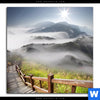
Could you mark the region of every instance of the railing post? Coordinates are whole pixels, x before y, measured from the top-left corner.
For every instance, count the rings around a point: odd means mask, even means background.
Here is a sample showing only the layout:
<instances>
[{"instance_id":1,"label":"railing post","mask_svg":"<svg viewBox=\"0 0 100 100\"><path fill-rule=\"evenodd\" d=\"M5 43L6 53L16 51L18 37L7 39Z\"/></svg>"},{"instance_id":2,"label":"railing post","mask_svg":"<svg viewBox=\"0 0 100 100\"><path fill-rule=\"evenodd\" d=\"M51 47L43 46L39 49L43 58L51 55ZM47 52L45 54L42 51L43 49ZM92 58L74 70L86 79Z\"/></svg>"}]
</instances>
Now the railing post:
<instances>
[{"instance_id":1,"label":"railing post","mask_svg":"<svg viewBox=\"0 0 100 100\"><path fill-rule=\"evenodd\" d=\"M18 73L17 69L17 65L15 65L16 70Z\"/></svg>"},{"instance_id":2,"label":"railing post","mask_svg":"<svg viewBox=\"0 0 100 100\"><path fill-rule=\"evenodd\" d=\"M33 75L31 73L30 77L30 81L31 85L33 91L35 91L35 88L33 87L34 85L34 80L32 79Z\"/></svg>"},{"instance_id":3,"label":"railing post","mask_svg":"<svg viewBox=\"0 0 100 100\"><path fill-rule=\"evenodd\" d=\"M19 72L20 76L21 75L20 71L21 69L22 68L18 68Z\"/></svg>"},{"instance_id":4,"label":"railing post","mask_svg":"<svg viewBox=\"0 0 100 100\"><path fill-rule=\"evenodd\" d=\"M25 82L24 84L27 85L26 82L25 73L23 77Z\"/></svg>"},{"instance_id":5,"label":"railing post","mask_svg":"<svg viewBox=\"0 0 100 100\"><path fill-rule=\"evenodd\" d=\"M18 68L19 75L22 80L21 76L21 73L20 72L21 68Z\"/></svg>"},{"instance_id":6,"label":"railing post","mask_svg":"<svg viewBox=\"0 0 100 100\"><path fill-rule=\"evenodd\" d=\"M42 87L42 82L43 81L39 80L40 86L41 89Z\"/></svg>"},{"instance_id":7,"label":"railing post","mask_svg":"<svg viewBox=\"0 0 100 100\"><path fill-rule=\"evenodd\" d=\"M76 90L76 86L72 86L72 93L75 93Z\"/></svg>"},{"instance_id":8,"label":"railing post","mask_svg":"<svg viewBox=\"0 0 100 100\"><path fill-rule=\"evenodd\" d=\"M54 84L52 82L53 77L54 79L54 75L53 74L49 74L48 77L48 93L53 93L54 91Z\"/></svg>"}]
</instances>

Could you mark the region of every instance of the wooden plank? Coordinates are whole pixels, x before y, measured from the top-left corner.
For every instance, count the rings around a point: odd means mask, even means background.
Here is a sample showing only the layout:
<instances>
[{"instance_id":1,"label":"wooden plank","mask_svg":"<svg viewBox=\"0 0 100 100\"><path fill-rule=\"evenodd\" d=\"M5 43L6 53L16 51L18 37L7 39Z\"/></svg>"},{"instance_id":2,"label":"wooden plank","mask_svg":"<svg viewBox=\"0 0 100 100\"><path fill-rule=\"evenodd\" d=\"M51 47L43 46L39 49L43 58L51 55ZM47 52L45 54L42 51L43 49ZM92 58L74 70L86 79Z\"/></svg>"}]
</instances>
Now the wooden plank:
<instances>
[{"instance_id":1,"label":"wooden plank","mask_svg":"<svg viewBox=\"0 0 100 100\"><path fill-rule=\"evenodd\" d=\"M43 77L32 77L32 79L44 81L48 81L48 79Z\"/></svg>"},{"instance_id":2,"label":"wooden plank","mask_svg":"<svg viewBox=\"0 0 100 100\"><path fill-rule=\"evenodd\" d=\"M25 82L27 85L31 87L31 83L27 82Z\"/></svg>"},{"instance_id":3,"label":"wooden plank","mask_svg":"<svg viewBox=\"0 0 100 100\"><path fill-rule=\"evenodd\" d=\"M31 92L28 93L34 93L34 92L30 90L33 90L28 86L25 86L24 84L20 78L16 71L16 69L14 69L11 65L10 67L11 71L7 73L7 88L10 90L7 90L7 93L16 94L20 94L25 93L29 91ZM31 83L27 84L29 85ZM21 75L21 77L22 77L22 76Z\"/></svg>"},{"instance_id":4,"label":"wooden plank","mask_svg":"<svg viewBox=\"0 0 100 100\"><path fill-rule=\"evenodd\" d=\"M48 77L48 93L53 93L54 91L54 84L52 82L53 77L54 79L54 75L53 74L49 74Z\"/></svg>"},{"instance_id":5,"label":"wooden plank","mask_svg":"<svg viewBox=\"0 0 100 100\"><path fill-rule=\"evenodd\" d=\"M30 76L25 76L26 79L30 79Z\"/></svg>"},{"instance_id":6,"label":"wooden plank","mask_svg":"<svg viewBox=\"0 0 100 100\"><path fill-rule=\"evenodd\" d=\"M35 85L33 87L43 93L48 93L48 91Z\"/></svg>"},{"instance_id":7,"label":"wooden plank","mask_svg":"<svg viewBox=\"0 0 100 100\"><path fill-rule=\"evenodd\" d=\"M20 69L20 73L23 77L24 75Z\"/></svg>"},{"instance_id":8,"label":"wooden plank","mask_svg":"<svg viewBox=\"0 0 100 100\"><path fill-rule=\"evenodd\" d=\"M22 75L21 74L21 78L24 83L25 83L25 81Z\"/></svg>"},{"instance_id":9,"label":"wooden plank","mask_svg":"<svg viewBox=\"0 0 100 100\"><path fill-rule=\"evenodd\" d=\"M18 65L17 64L17 69L20 69Z\"/></svg>"},{"instance_id":10,"label":"wooden plank","mask_svg":"<svg viewBox=\"0 0 100 100\"><path fill-rule=\"evenodd\" d=\"M90 81L85 80L87 81L84 80L80 80L66 79L52 79L53 84L54 83L58 83L62 84L71 85L83 87L89 88L93 88L93 83L94 82Z\"/></svg>"}]
</instances>

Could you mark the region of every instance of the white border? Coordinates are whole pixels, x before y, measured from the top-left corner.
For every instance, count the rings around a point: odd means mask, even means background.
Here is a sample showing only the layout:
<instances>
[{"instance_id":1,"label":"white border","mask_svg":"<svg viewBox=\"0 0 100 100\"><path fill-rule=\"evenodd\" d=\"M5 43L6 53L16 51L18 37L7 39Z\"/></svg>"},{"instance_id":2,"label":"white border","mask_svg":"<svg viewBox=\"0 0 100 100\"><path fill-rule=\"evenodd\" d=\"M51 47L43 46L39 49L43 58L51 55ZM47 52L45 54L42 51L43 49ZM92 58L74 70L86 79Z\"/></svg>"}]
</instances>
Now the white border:
<instances>
[{"instance_id":1,"label":"white border","mask_svg":"<svg viewBox=\"0 0 100 100\"><path fill-rule=\"evenodd\" d=\"M100 88L100 80L99 76L100 70L99 71L100 67L99 62L100 47L99 43L100 37L100 16L99 12L100 8L100 4L83 4L79 3L81 4L0 4L0 96L14 96L12 97L17 96L29 96L34 97L32 96L41 97L46 97L50 96L55 97L68 97L72 96L73 98L73 96L78 97L76 96L80 97L83 96L81 97L86 97L89 95L87 94L6 94L6 80L7 82L6 77L6 62L5 64L6 60L6 8L9 7L93 7L94 9L94 60L93 64L94 62L93 71L94 80L93 84L94 82L94 87L96 88Z\"/></svg>"}]
</instances>

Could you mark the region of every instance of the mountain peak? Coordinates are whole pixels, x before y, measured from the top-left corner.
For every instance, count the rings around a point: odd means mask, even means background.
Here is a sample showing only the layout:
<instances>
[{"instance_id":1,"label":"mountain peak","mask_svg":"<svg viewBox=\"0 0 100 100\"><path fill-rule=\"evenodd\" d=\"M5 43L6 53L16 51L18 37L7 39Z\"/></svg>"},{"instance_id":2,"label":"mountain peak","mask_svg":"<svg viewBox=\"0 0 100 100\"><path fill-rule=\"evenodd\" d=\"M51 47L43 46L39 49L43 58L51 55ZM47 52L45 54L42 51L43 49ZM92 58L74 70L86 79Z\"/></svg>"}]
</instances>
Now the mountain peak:
<instances>
[{"instance_id":1,"label":"mountain peak","mask_svg":"<svg viewBox=\"0 0 100 100\"><path fill-rule=\"evenodd\" d=\"M70 23L64 21L60 22L56 23L56 24L60 24L67 25Z\"/></svg>"}]
</instances>

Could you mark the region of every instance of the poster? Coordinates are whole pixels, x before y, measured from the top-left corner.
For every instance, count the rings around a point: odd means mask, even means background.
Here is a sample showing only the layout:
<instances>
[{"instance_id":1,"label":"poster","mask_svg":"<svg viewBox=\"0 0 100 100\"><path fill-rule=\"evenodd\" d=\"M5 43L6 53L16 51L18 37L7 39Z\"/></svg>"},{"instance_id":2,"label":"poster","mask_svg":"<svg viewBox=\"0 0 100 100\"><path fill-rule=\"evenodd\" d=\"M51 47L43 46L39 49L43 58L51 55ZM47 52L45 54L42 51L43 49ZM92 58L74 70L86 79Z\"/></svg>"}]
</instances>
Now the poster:
<instances>
[{"instance_id":1,"label":"poster","mask_svg":"<svg viewBox=\"0 0 100 100\"><path fill-rule=\"evenodd\" d=\"M94 73L98 73L98 68L94 67L95 66L94 61L93 50L95 44L94 39L96 28L96 24L98 27L98 20L94 21L94 16L98 18L98 13L99 5L95 4L87 4L89 5L83 4L70 4L64 3L66 4L57 4L59 5L53 4L54 5L46 4L20 4L22 5L14 4L1 4L2 9L1 11L3 15L2 18L2 26L4 26L2 31L7 34L3 37L7 38L5 40L6 47L5 47L7 54L6 56L7 60L6 59L7 68L2 70L6 70L5 73L2 71L5 75L6 83L5 81L6 86L3 95L11 95L16 94L20 96L29 96L33 96L33 92L32 90L36 90L35 95L39 96L43 96L42 91L47 96L51 95L54 96L67 96L71 95L74 96L81 96L88 97L88 88L92 88L94 86L99 86L98 81L94 82L94 78L96 79L98 75L97 74L96 78ZM19 89L20 84L16 84L15 80L19 80L21 74L23 82L24 80L24 85L28 85L32 86L31 90L23 88ZM96 63L97 61L100 59L96 59ZM19 74L19 77L15 76ZM10 91L10 87L15 89L11 89ZM26 90L25 92L22 90ZM16 69L18 72L17 74ZM34 74L32 75L29 74Z\"/></svg>"}]
</instances>

